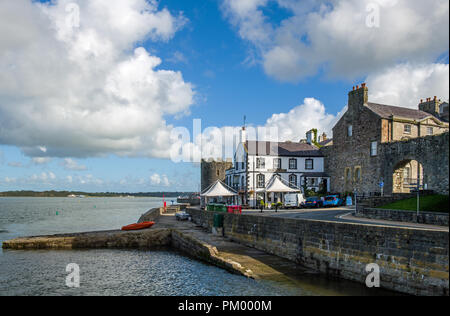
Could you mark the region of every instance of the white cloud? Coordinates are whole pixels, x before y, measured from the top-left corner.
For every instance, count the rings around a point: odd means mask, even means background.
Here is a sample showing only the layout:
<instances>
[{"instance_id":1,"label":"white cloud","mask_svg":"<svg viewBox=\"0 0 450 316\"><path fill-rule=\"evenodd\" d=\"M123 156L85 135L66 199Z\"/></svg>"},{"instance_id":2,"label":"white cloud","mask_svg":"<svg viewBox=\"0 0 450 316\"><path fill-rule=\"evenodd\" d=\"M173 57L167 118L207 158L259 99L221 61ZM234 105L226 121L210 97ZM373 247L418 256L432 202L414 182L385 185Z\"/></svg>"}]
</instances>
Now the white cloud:
<instances>
[{"instance_id":1,"label":"white cloud","mask_svg":"<svg viewBox=\"0 0 450 316\"><path fill-rule=\"evenodd\" d=\"M335 77L354 78L382 68L391 67L405 60L416 63L433 62L441 55L448 52L449 40L449 2L445 0L424 1L420 0L326 0L317 1L275 0L223 0L223 10L231 22L237 28L241 38L251 43L259 55L259 59L268 75L283 81L295 81L303 77L313 75L322 69L329 75ZM279 23L271 20L264 10L275 3L290 14ZM366 20L373 11L368 10L368 5L377 5L380 11L380 27L367 27Z\"/></svg>"},{"instance_id":2,"label":"white cloud","mask_svg":"<svg viewBox=\"0 0 450 316\"><path fill-rule=\"evenodd\" d=\"M48 164L52 159L48 157L33 157L32 160L33 163L37 165L41 165Z\"/></svg>"},{"instance_id":3,"label":"white cloud","mask_svg":"<svg viewBox=\"0 0 450 316\"><path fill-rule=\"evenodd\" d=\"M33 174L30 178L31 182L40 182L48 184L51 184L49 183L53 181L51 180L56 180L56 175L52 172L47 172L49 173L43 172L40 174Z\"/></svg>"},{"instance_id":4,"label":"white cloud","mask_svg":"<svg viewBox=\"0 0 450 316\"><path fill-rule=\"evenodd\" d=\"M298 142L302 139L306 139L306 132L314 128L331 136L332 128L336 122L337 116L327 113L324 104L313 98L306 98L301 105L295 107L287 113L272 114L274 115L266 121L265 127L268 128L274 127L278 129L280 141L289 141Z\"/></svg>"},{"instance_id":5,"label":"white cloud","mask_svg":"<svg viewBox=\"0 0 450 316\"><path fill-rule=\"evenodd\" d=\"M420 99L424 99L436 96L444 100L449 100L449 64L422 64L418 65L406 64L401 64L394 67L378 72L371 74L366 80L369 90L369 101L401 106L410 108L417 109Z\"/></svg>"},{"instance_id":6,"label":"white cloud","mask_svg":"<svg viewBox=\"0 0 450 316\"><path fill-rule=\"evenodd\" d=\"M162 186L168 187L170 184L168 177L165 175L160 175L156 173L151 176L150 177L150 181L152 185L157 186L161 185Z\"/></svg>"},{"instance_id":7,"label":"white cloud","mask_svg":"<svg viewBox=\"0 0 450 316\"><path fill-rule=\"evenodd\" d=\"M327 113L325 105L315 98L305 98L303 103L293 108L288 113L277 113L272 115L263 125L257 126L247 126L247 139L252 140L281 141L279 142L287 141L298 142L302 139L306 139L306 132L315 127L320 134L325 132L330 138L332 135L332 129L335 124L346 111L346 107L336 115ZM197 136L194 141L187 142L183 144L182 141L174 142L173 148L174 156L185 162L191 161L198 162L202 159L233 159L236 148L240 141L240 135L241 127L237 126L227 126L219 128L215 127L206 128L203 133ZM159 175L154 174L151 179L152 183L158 184ZM182 147L182 151L180 157L177 155Z\"/></svg>"},{"instance_id":8,"label":"white cloud","mask_svg":"<svg viewBox=\"0 0 450 316\"><path fill-rule=\"evenodd\" d=\"M83 171L87 170L87 166L78 164L78 162L70 158L67 158L63 160L62 164L66 170L79 171Z\"/></svg>"},{"instance_id":9,"label":"white cloud","mask_svg":"<svg viewBox=\"0 0 450 316\"><path fill-rule=\"evenodd\" d=\"M67 23L71 13L66 11L66 7L73 0L61 0L45 4L28 1L0 1L0 101L0 144L19 146L25 154L32 157L85 157L106 155L111 153L124 156L167 157L171 127L166 124L165 117L185 115L193 103L194 93L192 85L184 81L181 72L162 69L160 59L135 44L148 40L169 41L186 20L182 15L174 16L166 9L159 10L156 1L134 0L79 0L80 18L79 28Z\"/></svg>"}]
</instances>

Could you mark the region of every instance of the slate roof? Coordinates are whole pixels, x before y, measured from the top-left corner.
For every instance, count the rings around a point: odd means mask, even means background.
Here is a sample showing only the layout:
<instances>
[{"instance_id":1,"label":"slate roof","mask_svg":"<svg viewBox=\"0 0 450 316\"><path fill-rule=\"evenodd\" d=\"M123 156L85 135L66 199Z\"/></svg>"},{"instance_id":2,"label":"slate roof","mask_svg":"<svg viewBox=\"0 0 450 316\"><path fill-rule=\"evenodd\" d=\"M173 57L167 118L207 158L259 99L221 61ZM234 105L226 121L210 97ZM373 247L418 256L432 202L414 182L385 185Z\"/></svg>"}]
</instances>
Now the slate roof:
<instances>
[{"instance_id":1,"label":"slate roof","mask_svg":"<svg viewBox=\"0 0 450 316\"><path fill-rule=\"evenodd\" d=\"M247 141L246 146L247 150L250 155L269 156L292 157L324 157L320 150L316 147L312 145L304 143L290 142L277 142L255 141Z\"/></svg>"},{"instance_id":2,"label":"slate roof","mask_svg":"<svg viewBox=\"0 0 450 316\"><path fill-rule=\"evenodd\" d=\"M422 120L428 117L434 116L424 111L407 108L382 104L372 103L368 102L366 105L367 107L380 117L388 119L392 116L406 118L416 120Z\"/></svg>"}]
</instances>

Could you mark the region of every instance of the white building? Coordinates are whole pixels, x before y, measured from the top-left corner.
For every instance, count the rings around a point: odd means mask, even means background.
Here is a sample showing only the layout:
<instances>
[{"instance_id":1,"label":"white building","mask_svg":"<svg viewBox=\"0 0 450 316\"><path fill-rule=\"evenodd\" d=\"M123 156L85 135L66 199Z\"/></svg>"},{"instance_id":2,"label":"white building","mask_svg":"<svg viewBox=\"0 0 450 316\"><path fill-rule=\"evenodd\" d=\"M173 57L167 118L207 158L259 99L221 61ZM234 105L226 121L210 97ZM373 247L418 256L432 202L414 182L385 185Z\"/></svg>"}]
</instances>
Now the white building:
<instances>
[{"instance_id":1,"label":"white building","mask_svg":"<svg viewBox=\"0 0 450 316\"><path fill-rule=\"evenodd\" d=\"M262 199L267 203L273 203L271 196L266 197L264 193L267 185L274 175L278 175L283 179L285 183L289 183L293 188L306 188L317 192L325 188L328 193L330 189L330 180L328 175L324 173L324 156L317 147L306 142L281 142L247 141L245 133L245 128L241 133L241 141L234 156L233 168L227 170L225 182L239 193L239 201L241 204L254 206L256 202Z\"/></svg>"}]
</instances>

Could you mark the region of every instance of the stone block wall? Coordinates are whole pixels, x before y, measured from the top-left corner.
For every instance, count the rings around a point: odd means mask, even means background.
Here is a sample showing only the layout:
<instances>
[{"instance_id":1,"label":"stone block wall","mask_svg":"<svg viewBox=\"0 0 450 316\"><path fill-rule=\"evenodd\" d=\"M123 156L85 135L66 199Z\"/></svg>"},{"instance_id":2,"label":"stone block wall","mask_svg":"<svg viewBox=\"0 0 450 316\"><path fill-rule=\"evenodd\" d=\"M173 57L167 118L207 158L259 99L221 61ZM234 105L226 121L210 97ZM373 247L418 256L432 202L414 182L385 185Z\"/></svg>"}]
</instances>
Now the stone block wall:
<instances>
[{"instance_id":1,"label":"stone block wall","mask_svg":"<svg viewBox=\"0 0 450 316\"><path fill-rule=\"evenodd\" d=\"M246 215L224 214L225 218L224 225L225 235L232 240L293 261L306 267L318 270L330 276L356 281L364 284L367 276L365 269L366 265L372 263L379 264L381 271L381 287L399 292L416 295L449 295L449 280L448 259L449 245L448 232L420 230L319 221L315 221ZM194 221L206 228L211 229L214 213L192 209L187 209Z\"/></svg>"},{"instance_id":2,"label":"stone block wall","mask_svg":"<svg viewBox=\"0 0 450 316\"><path fill-rule=\"evenodd\" d=\"M387 209L367 208L366 207L358 210L355 214L356 217L373 219L377 219L402 222L418 223L431 225L444 226L449 226L449 214L442 213L420 212L418 217L416 212L412 211L392 210Z\"/></svg>"}]
</instances>

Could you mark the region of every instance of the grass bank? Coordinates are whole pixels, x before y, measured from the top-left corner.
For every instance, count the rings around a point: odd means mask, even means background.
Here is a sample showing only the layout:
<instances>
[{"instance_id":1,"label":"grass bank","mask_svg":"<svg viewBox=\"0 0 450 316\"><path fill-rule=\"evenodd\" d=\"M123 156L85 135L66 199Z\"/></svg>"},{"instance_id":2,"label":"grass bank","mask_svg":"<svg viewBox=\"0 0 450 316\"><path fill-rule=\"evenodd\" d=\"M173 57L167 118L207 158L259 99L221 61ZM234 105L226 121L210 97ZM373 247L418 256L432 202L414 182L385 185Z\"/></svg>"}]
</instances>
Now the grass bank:
<instances>
[{"instance_id":1,"label":"grass bank","mask_svg":"<svg viewBox=\"0 0 450 316\"><path fill-rule=\"evenodd\" d=\"M420 201L420 211L449 213L449 195L430 195L428 196L420 196L419 203ZM403 210L416 211L417 209L417 198L411 198L385 205L377 207L383 209Z\"/></svg>"}]
</instances>

